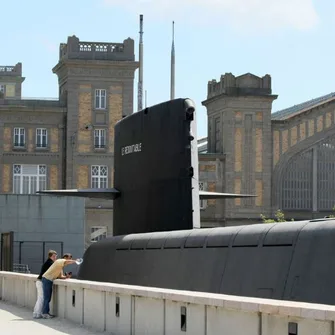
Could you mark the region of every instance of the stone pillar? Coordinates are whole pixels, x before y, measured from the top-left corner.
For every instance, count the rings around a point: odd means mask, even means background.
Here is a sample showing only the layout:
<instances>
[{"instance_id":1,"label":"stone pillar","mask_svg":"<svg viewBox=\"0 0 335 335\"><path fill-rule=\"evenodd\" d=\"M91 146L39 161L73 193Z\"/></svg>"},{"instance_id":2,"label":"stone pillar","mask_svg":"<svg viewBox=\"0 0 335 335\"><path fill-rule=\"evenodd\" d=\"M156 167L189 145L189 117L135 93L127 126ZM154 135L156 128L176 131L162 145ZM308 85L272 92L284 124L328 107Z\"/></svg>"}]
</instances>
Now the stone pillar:
<instances>
[{"instance_id":1,"label":"stone pillar","mask_svg":"<svg viewBox=\"0 0 335 335\"><path fill-rule=\"evenodd\" d=\"M255 194L257 198L226 200L226 219L258 219L261 214L269 215L271 211L271 185L272 163L272 146L271 115L272 103L278 96L272 95L271 86L271 77L267 75L261 78L251 74L247 74L237 77L227 73L228 78L221 78L222 85L215 95L211 94L207 100L203 102L207 109L209 119L215 119L221 116L221 149L225 157L224 182L225 192ZM208 137L215 141L214 127L212 122L211 132ZM211 151L215 147L213 141L210 146Z\"/></svg>"}]
</instances>

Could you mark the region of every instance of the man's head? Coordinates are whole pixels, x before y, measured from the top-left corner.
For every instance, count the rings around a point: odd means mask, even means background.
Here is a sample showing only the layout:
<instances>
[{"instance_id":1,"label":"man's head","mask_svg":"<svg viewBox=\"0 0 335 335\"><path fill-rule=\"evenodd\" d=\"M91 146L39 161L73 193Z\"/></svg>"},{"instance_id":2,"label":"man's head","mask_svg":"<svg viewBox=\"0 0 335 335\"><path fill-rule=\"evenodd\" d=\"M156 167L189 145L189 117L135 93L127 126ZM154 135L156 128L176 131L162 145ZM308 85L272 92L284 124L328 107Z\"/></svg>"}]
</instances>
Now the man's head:
<instances>
[{"instance_id":1,"label":"man's head","mask_svg":"<svg viewBox=\"0 0 335 335\"><path fill-rule=\"evenodd\" d=\"M72 255L69 253L65 253L67 254L64 254L62 258L67 260L71 260L72 259Z\"/></svg>"},{"instance_id":2,"label":"man's head","mask_svg":"<svg viewBox=\"0 0 335 335\"><path fill-rule=\"evenodd\" d=\"M53 250L49 250L48 254L48 258L49 258L53 261L55 261L57 258L57 252Z\"/></svg>"}]
</instances>

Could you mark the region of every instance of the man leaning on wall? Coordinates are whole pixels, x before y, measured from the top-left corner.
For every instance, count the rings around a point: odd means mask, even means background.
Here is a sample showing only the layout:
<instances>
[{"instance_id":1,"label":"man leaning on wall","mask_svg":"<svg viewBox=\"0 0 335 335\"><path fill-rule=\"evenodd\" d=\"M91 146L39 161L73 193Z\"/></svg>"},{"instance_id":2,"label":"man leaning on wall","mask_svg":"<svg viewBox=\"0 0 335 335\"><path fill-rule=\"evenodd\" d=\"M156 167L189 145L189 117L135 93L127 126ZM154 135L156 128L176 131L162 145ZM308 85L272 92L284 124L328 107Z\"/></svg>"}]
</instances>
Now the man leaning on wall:
<instances>
[{"instance_id":1,"label":"man leaning on wall","mask_svg":"<svg viewBox=\"0 0 335 335\"><path fill-rule=\"evenodd\" d=\"M54 317L54 316L50 314L50 303L52 295L53 285L53 281L56 279L64 279L69 278L69 275L65 276L63 272L63 268L67 265L76 263L76 260L72 260L72 254L64 254L62 259L59 259L54 262L50 268L46 271L42 277L43 292L44 298L43 306L42 311L42 318L48 319Z\"/></svg>"},{"instance_id":2,"label":"man leaning on wall","mask_svg":"<svg viewBox=\"0 0 335 335\"><path fill-rule=\"evenodd\" d=\"M41 318L42 316L43 300L43 292L42 277L44 274L51 266L57 258L57 252L53 250L49 250L48 254L48 258L44 263L41 268L41 270L36 282L37 296L37 300L34 308L33 315L34 318Z\"/></svg>"}]
</instances>

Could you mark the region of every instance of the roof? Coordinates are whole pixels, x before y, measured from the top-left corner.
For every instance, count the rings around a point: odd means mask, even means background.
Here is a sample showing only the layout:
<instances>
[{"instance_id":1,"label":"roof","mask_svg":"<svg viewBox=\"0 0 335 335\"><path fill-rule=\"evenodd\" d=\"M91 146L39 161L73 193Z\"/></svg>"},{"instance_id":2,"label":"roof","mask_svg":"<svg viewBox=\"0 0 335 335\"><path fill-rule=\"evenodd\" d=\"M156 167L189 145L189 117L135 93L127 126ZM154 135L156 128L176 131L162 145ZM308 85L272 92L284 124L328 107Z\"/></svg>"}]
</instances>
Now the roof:
<instances>
[{"instance_id":1,"label":"roof","mask_svg":"<svg viewBox=\"0 0 335 335\"><path fill-rule=\"evenodd\" d=\"M329 101L335 100L335 92L329 94L307 101L302 103L276 112L271 115L272 120L284 120L294 116L303 112L310 109Z\"/></svg>"}]
</instances>

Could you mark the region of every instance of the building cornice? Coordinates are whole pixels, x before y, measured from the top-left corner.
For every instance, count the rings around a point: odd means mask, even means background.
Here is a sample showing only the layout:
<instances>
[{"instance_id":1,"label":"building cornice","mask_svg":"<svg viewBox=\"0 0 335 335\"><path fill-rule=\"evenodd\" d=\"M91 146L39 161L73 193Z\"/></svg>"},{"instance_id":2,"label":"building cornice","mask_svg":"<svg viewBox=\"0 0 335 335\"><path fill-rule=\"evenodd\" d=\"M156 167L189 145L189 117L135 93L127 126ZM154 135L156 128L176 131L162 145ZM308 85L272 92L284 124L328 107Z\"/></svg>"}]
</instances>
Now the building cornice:
<instances>
[{"instance_id":1,"label":"building cornice","mask_svg":"<svg viewBox=\"0 0 335 335\"><path fill-rule=\"evenodd\" d=\"M67 112L66 107L56 107L58 106L52 107L46 106L26 105L0 105L0 113L4 116L7 112L9 116L10 115L12 115L15 111L15 113L19 113L21 112L25 114L23 115L27 115L27 113L59 113L64 114Z\"/></svg>"},{"instance_id":2,"label":"building cornice","mask_svg":"<svg viewBox=\"0 0 335 335\"><path fill-rule=\"evenodd\" d=\"M220 100L223 98L236 98L240 97L249 98L262 98L273 101L274 99L275 101L278 97L278 95L260 94L259 95L241 94L232 95L230 94L222 93L207 99L201 102L204 107L205 105L205 107L210 103Z\"/></svg>"},{"instance_id":3,"label":"building cornice","mask_svg":"<svg viewBox=\"0 0 335 335\"><path fill-rule=\"evenodd\" d=\"M125 69L135 71L139 66L139 61L113 61L107 60L109 61L99 60L86 60L66 59L62 59L57 65L53 67L52 71L55 73L59 72L61 68L66 67L76 68L99 69L107 69L105 68L112 69Z\"/></svg>"}]
</instances>

